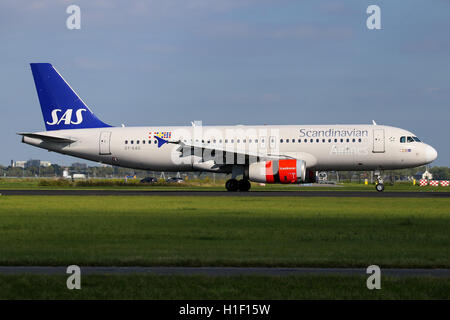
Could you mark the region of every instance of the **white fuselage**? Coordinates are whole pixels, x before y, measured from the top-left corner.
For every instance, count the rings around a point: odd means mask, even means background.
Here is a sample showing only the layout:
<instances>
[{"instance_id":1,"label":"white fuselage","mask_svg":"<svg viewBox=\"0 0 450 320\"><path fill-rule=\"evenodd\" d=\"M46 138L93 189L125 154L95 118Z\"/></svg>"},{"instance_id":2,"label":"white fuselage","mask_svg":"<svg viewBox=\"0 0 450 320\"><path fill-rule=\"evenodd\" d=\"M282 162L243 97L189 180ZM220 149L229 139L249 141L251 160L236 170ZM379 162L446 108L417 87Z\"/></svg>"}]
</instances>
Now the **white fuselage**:
<instances>
[{"instance_id":1,"label":"white fuselage","mask_svg":"<svg viewBox=\"0 0 450 320\"><path fill-rule=\"evenodd\" d=\"M218 149L239 153L290 157L303 160L309 170L359 170L396 169L414 167L432 162L438 154L430 145L417 141L408 141L401 137L415 137L411 132L398 128L379 125L285 125L283 126L211 126L195 127L116 127L46 131L41 133L49 136L53 135L74 140L72 143L49 142L38 138L24 137L22 142L52 151L98 162L130 168L160 171L200 171L231 172L231 166L216 166L211 162L205 162L199 155L191 155L180 157L179 144L167 143L159 146L154 135L161 135L164 139L200 145L208 149Z\"/></svg>"}]
</instances>

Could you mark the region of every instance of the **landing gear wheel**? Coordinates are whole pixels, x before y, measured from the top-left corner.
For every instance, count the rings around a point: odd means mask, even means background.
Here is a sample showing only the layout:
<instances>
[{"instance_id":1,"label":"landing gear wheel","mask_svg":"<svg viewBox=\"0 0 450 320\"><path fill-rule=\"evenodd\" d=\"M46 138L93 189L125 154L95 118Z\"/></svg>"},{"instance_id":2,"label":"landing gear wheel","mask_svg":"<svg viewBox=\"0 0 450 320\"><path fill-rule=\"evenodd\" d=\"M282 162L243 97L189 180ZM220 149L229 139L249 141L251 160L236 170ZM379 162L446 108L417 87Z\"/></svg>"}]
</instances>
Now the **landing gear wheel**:
<instances>
[{"instance_id":1,"label":"landing gear wheel","mask_svg":"<svg viewBox=\"0 0 450 320\"><path fill-rule=\"evenodd\" d=\"M228 191L237 191L239 187L239 183L238 180L234 179L230 179L226 181L226 185L225 186Z\"/></svg>"},{"instance_id":2,"label":"landing gear wheel","mask_svg":"<svg viewBox=\"0 0 450 320\"><path fill-rule=\"evenodd\" d=\"M376 190L379 192L383 192L384 190L384 184L380 183L378 184L376 184Z\"/></svg>"},{"instance_id":3,"label":"landing gear wheel","mask_svg":"<svg viewBox=\"0 0 450 320\"><path fill-rule=\"evenodd\" d=\"M243 191L245 192L250 190L251 186L250 182L247 180L245 179L241 179L243 180L239 180L238 185L238 187L239 191Z\"/></svg>"}]
</instances>

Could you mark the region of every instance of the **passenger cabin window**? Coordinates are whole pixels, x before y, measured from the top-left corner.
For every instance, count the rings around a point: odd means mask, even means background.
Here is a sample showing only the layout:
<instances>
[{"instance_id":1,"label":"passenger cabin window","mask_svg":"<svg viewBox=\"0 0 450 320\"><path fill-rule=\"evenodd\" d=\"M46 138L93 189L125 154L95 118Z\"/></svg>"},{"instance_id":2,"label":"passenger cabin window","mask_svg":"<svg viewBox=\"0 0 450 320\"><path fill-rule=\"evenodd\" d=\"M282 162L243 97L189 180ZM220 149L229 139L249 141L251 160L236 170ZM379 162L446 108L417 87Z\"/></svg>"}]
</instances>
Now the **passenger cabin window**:
<instances>
[{"instance_id":1,"label":"passenger cabin window","mask_svg":"<svg viewBox=\"0 0 450 320\"><path fill-rule=\"evenodd\" d=\"M125 144L128 144L128 140L125 140Z\"/></svg>"}]
</instances>

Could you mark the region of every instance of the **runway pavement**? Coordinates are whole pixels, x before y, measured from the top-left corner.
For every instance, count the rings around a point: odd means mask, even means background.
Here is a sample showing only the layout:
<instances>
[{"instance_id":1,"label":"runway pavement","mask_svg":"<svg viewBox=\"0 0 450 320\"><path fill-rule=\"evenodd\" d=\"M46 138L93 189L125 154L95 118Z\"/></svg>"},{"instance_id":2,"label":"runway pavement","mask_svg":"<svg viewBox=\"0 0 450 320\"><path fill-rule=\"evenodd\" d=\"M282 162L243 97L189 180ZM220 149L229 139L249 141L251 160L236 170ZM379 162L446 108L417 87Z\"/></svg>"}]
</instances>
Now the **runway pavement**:
<instances>
[{"instance_id":1,"label":"runway pavement","mask_svg":"<svg viewBox=\"0 0 450 320\"><path fill-rule=\"evenodd\" d=\"M304 190L294 191L261 191L239 192L215 191L168 190L112 190L62 189L58 190L54 189L18 189L14 190L0 190L0 195L7 196L15 196L19 195L32 196L126 196L218 196L238 196L261 197L360 197L383 198L450 198L450 192L409 192L395 191L391 192L361 191L308 191Z\"/></svg>"},{"instance_id":2,"label":"runway pavement","mask_svg":"<svg viewBox=\"0 0 450 320\"><path fill-rule=\"evenodd\" d=\"M81 270L81 274L112 274L116 275L135 274L162 275L186 275L225 276L252 275L281 276L306 275L354 275L367 276L366 269L362 268L275 268L253 267L135 267L131 266L127 267L122 267L80 266ZM402 277L422 277L426 276L433 277L450 278L450 269L407 269L381 268L381 274L385 276ZM66 267L38 266L0 266L0 274L7 275L20 274L66 275Z\"/></svg>"}]
</instances>

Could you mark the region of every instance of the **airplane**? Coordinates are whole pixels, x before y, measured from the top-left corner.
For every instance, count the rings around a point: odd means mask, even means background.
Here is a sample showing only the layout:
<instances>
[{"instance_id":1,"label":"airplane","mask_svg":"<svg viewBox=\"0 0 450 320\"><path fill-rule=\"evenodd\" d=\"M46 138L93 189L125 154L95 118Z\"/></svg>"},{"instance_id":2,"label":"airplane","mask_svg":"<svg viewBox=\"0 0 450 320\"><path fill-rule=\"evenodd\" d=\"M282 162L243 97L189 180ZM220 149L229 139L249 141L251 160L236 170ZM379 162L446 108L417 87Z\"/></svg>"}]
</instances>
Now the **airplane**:
<instances>
[{"instance_id":1,"label":"airplane","mask_svg":"<svg viewBox=\"0 0 450 320\"><path fill-rule=\"evenodd\" d=\"M303 184L316 182L316 172L345 170L358 171L377 171L415 167L431 163L437 158L437 151L431 146L422 142L412 132L399 128L376 124L374 120L371 125L312 125L202 126L201 122L195 122L188 126L150 126L138 127L112 126L100 120L69 85L55 68L50 63L30 63L31 68L44 120L46 131L38 132L20 132L23 143L59 153L115 166L155 171L177 172L190 171L211 172L231 174L225 185L227 191L250 191L250 182L290 184ZM375 186L379 193L385 189L380 175Z\"/></svg>"}]
</instances>

